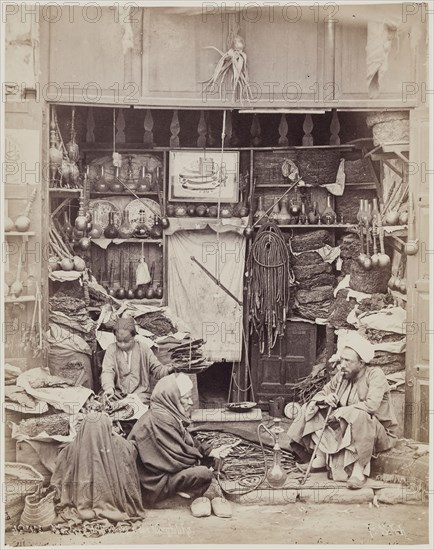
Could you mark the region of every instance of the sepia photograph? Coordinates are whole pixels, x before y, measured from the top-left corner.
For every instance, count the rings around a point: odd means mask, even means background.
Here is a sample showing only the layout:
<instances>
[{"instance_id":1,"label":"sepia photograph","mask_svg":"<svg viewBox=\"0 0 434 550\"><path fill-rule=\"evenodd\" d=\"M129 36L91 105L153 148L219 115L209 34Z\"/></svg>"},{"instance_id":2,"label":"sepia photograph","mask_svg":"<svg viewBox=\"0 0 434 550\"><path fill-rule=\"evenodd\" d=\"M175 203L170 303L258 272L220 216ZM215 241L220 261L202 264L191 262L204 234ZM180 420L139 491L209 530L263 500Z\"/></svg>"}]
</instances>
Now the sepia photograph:
<instances>
[{"instance_id":1,"label":"sepia photograph","mask_svg":"<svg viewBox=\"0 0 434 550\"><path fill-rule=\"evenodd\" d=\"M0 546L4 548L248 548L433 548L433 377L429 373L433 350L433 51L433 0L237 1L174 0L118 2L110 0L5 0L1 5L1 296L2 330L0 454L1 485Z\"/></svg>"}]
</instances>

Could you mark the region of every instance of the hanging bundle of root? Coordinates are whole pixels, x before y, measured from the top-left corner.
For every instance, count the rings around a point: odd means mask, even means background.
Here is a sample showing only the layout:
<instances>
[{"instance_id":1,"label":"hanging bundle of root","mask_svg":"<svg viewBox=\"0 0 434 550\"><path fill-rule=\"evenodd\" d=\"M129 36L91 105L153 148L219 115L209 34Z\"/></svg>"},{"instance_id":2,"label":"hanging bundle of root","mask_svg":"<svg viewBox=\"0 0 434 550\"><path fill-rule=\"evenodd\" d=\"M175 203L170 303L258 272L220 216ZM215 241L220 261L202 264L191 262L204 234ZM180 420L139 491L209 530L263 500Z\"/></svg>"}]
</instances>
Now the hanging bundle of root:
<instances>
[{"instance_id":1,"label":"hanging bundle of root","mask_svg":"<svg viewBox=\"0 0 434 550\"><path fill-rule=\"evenodd\" d=\"M281 231L274 223L266 223L260 229L251 247L248 260L248 302L250 326L258 335L261 354L266 349L269 356L279 336L283 336L285 328L290 298L290 288L296 281L292 270L289 251Z\"/></svg>"}]
</instances>

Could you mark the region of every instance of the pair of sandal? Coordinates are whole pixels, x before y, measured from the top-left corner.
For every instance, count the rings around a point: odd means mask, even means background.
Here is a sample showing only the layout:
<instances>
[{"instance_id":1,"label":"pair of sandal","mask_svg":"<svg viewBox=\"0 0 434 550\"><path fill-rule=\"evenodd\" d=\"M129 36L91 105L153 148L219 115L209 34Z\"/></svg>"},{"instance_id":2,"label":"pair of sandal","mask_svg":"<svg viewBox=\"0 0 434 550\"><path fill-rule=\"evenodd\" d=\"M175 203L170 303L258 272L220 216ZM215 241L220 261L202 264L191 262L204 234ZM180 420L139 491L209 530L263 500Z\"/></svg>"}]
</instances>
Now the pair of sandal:
<instances>
[{"instance_id":1,"label":"pair of sandal","mask_svg":"<svg viewBox=\"0 0 434 550\"><path fill-rule=\"evenodd\" d=\"M228 518L232 517L232 508L230 502L222 497L215 497L211 500L207 497L203 496L195 499L192 503L190 507L192 515L197 518L204 517L209 517L212 511L215 516L223 518Z\"/></svg>"}]
</instances>

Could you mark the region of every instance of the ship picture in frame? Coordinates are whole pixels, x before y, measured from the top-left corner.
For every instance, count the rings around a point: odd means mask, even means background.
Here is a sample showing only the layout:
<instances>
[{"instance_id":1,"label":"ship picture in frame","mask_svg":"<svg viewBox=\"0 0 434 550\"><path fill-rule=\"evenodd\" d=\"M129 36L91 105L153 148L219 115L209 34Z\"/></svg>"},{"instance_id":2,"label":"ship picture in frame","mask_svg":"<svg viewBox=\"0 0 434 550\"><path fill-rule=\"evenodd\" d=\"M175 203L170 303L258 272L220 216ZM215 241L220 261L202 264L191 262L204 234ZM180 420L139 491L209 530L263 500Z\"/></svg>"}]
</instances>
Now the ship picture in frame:
<instances>
[{"instance_id":1,"label":"ship picture in frame","mask_svg":"<svg viewBox=\"0 0 434 550\"><path fill-rule=\"evenodd\" d=\"M239 171L239 152L233 151L223 152L216 150L184 150L182 151L171 151L169 161L169 200L184 202L204 202L217 203L219 199L223 203L238 203Z\"/></svg>"}]
</instances>

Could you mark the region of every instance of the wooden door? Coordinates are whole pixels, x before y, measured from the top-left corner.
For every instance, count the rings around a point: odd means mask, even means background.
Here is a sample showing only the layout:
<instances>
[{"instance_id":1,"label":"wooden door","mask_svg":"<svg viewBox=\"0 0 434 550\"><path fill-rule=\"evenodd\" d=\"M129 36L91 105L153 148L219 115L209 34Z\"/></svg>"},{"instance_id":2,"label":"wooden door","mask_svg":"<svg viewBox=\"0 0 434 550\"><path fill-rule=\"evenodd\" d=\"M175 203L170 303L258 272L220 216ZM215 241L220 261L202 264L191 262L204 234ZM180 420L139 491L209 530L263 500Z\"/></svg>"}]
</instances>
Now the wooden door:
<instances>
[{"instance_id":1,"label":"wooden door","mask_svg":"<svg viewBox=\"0 0 434 550\"><path fill-rule=\"evenodd\" d=\"M343 100L369 100L368 91L366 49L368 32L366 23L362 24L360 22L352 23L347 21L343 24L339 24L336 28L335 57L335 98ZM397 31L397 35L393 41L391 50L388 57L388 68L382 78L379 99L392 100L402 103L403 83L417 82L417 56L415 48L411 47L411 38L409 33L402 31ZM416 104L417 98L414 93L406 102L407 107L411 104Z\"/></svg>"},{"instance_id":2,"label":"wooden door","mask_svg":"<svg viewBox=\"0 0 434 550\"><path fill-rule=\"evenodd\" d=\"M429 203L429 179L428 170L429 148L429 124L428 109L415 109L410 114L410 153L409 176L410 191L413 195L415 207L415 226L416 238L420 240L418 254L407 257L407 280L408 284L407 323L406 384L405 435L420 441L428 441L429 429L429 341L430 337L429 326L429 269L430 255L433 251L430 240L429 223L430 212Z\"/></svg>"},{"instance_id":3,"label":"wooden door","mask_svg":"<svg viewBox=\"0 0 434 550\"><path fill-rule=\"evenodd\" d=\"M285 336L277 341L270 355L260 353L257 339L253 338L252 353L252 375L254 387L254 395L259 404L266 405L270 399L283 395L288 401L292 400L291 384L296 382L309 374L316 357L316 338L317 328L314 324L302 322L288 322L286 327Z\"/></svg>"},{"instance_id":4,"label":"wooden door","mask_svg":"<svg viewBox=\"0 0 434 550\"><path fill-rule=\"evenodd\" d=\"M92 3L82 6L75 6L68 10L65 6L47 6L43 27L45 31L42 38L48 41L49 49L48 86L43 90L46 101L60 101L74 103L95 104L108 103L133 105L138 103L141 96L141 70L142 24L143 10L130 4L131 10L126 6L112 6L104 7Z\"/></svg>"}]
</instances>

